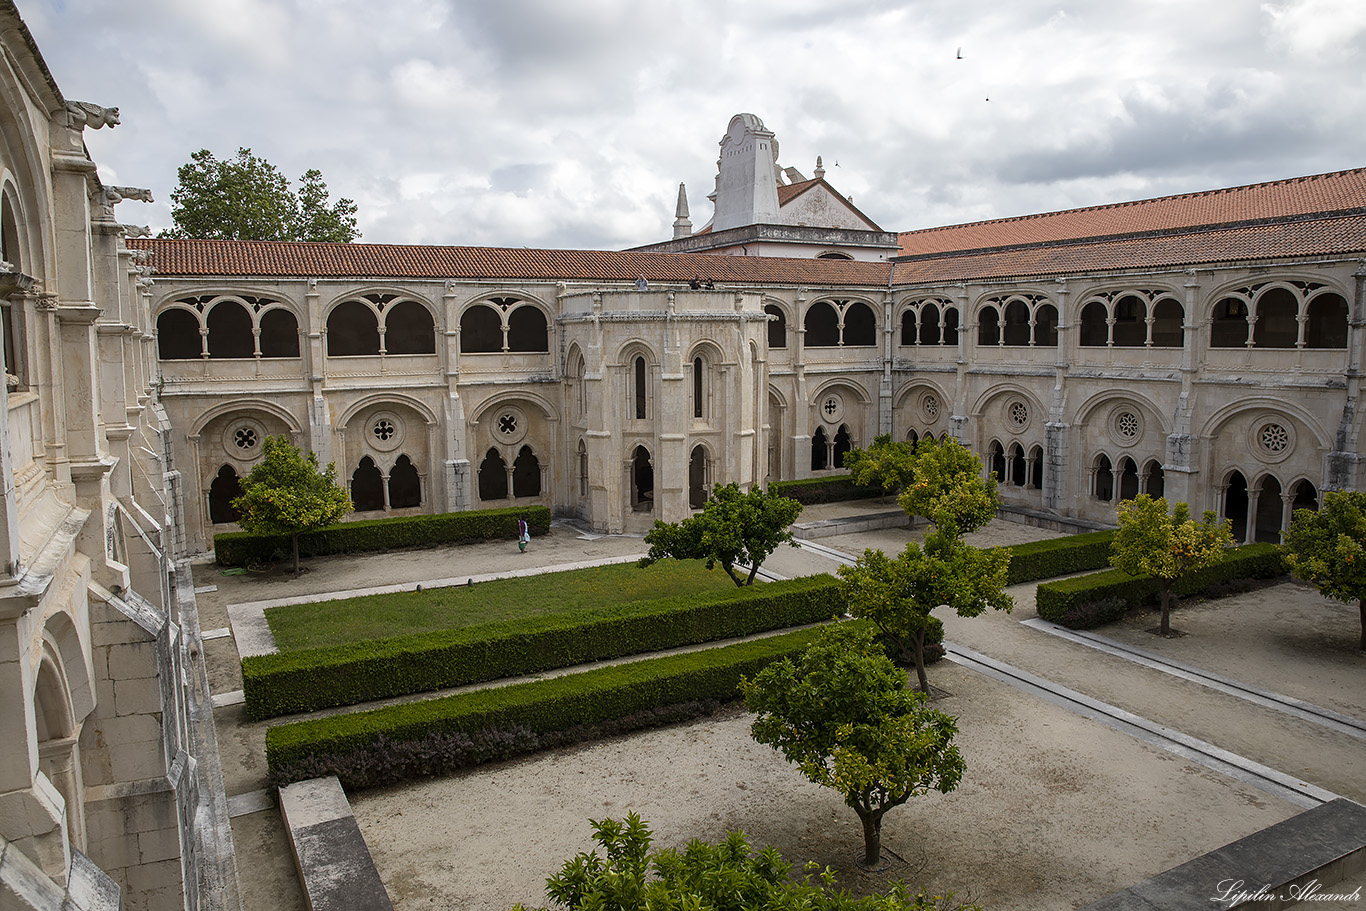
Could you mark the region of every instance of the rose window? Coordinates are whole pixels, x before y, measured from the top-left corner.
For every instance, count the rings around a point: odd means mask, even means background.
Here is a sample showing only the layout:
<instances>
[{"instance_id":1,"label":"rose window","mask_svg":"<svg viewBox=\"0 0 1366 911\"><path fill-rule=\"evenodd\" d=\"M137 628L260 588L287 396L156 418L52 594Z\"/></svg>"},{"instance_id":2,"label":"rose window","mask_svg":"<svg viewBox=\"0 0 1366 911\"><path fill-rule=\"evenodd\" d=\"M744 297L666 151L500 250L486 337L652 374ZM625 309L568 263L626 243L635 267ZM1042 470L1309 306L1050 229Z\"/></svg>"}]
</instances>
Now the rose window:
<instances>
[{"instance_id":1,"label":"rose window","mask_svg":"<svg viewBox=\"0 0 1366 911\"><path fill-rule=\"evenodd\" d=\"M381 418L374 423L372 430L374 436L379 440L383 442L387 442L397 435L398 431L396 426L388 419Z\"/></svg>"},{"instance_id":2,"label":"rose window","mask_svg":"<svg viewBox=\"0 0 1366 911\"><path fill-rule=\"evenodd\" d=\"M926 395L922 402L922 410L925 416L931 421L935 420L938 416L939 412L939 404L935 395Z\"/></svg>"},{"instance_id":3,"label":"rose window","mask_svg":"<svg viewBox=\"0 0 1366 911\"><path fill-rule=\"evenodd\" d=\"M1116 429L1120 437L1125 440L1133 440L1139 435L1139 421L1137 416L1132 412L1125 411L1121 413L1116 420Z\"/></svg>"},{"instance_id":4,"label":"rose window","mask_svg":"<svg viewBox=\"0 0 1366 911\"><path fill-rule=\"evenodd\" d=\"M1287 450L1290 444L1289 432L1284 426L1278 423L1268 423L1261 428L1258 433L1258 441L1262 448L1270 453L1279 454Z\"/></svg>"},{"instance_id":5,"label":"rose window","mask_svg":"<svg viewBox=\"0 0 1366 911\"><path fill-rule=\"evenodd\" d=\"M499 417L499 432L506 435L510 435L516 432L517 428L517 420L516 416L510 413L505 413Z\"/></svg>"},{"instance_id":6,"label":"rose window","mask_svg":"<svg viewBox=\"0 0 1366 911\"><path fill-rule=\"evenodd\" d=\"M256 431L250 427L243 427L236 430L234 434L234 441L237 447L244 450L255 448L258 441Z\"/></svg>"},{"instance_id":7,"label":"rose window","mask_svg":"<svg viewBox=\"0 0 1366 911\"><path fill-rule=\"evenodd\" d=\"M839 401L833 397L826 400L823 406L823 409L827 415L832 416L839 410Z\"/></svg>"},{"instance_id":8,"label":"rose window","mask_svg":"<svg viewBox=\"0 0 1366 911\"><path fill-rule=\"evenodd\" d=\"M1028 422L1029 414L1026 404L1022 402L1014 402L1009 407L1009 417L1012 423L1017 427L1022 427Z\"/></svg>"}]
</instances>

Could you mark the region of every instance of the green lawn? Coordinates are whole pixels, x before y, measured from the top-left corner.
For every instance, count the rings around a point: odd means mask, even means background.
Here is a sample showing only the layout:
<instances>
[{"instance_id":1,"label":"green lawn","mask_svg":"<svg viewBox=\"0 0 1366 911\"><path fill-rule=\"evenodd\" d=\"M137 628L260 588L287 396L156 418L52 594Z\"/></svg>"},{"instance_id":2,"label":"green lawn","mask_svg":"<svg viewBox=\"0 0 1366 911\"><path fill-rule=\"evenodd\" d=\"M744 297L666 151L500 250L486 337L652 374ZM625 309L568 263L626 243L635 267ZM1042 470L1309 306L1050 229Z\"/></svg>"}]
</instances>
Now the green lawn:
<instances>
[{"instance_id":1,"label":"green lawn","mask_svg":"<svg viewBox=\"0 0 1366 911\"><path fill-rule=\"evenodd\" d=\"M725 591L735 586L720 568L708 572L701 561L665 560L644 569L628 563L436 589L328 601L267 609L266 617L280 652L313 648L489 623L538 614L561 614L683 594Z\"/></svg>"}]
</instances>

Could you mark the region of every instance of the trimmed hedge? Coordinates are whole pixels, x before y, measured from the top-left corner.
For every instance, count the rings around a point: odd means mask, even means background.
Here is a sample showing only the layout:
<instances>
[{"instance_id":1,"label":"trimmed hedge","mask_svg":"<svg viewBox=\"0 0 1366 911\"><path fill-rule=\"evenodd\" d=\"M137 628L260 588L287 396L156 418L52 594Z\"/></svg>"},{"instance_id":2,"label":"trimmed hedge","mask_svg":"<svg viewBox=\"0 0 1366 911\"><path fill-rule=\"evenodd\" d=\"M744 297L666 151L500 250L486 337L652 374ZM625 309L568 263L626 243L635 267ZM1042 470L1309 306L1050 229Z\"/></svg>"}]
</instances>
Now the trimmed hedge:
<instances>
[{"instance_id":1,"label":"trimmed hedge","mask_svg":"<svg viewBox=\"0 0 1366 911\"><path fill-rule=\"evenodd\" d=\"M529 506L346 522L303 533L299 537L300 557L430 546L451 543L469 543L491 539L516 538L518 518L526 515L532 536L545 535L550 529L551 511L545 506ZM232 532L214 535L215 558L221 565L238 565L292 558L291 536L287 535L268 535L243 532Z\"/></svg>"},{"instance_id":2,"label":"trimmed hedge","mask_svg":"<svg viewBox=\"0 0 1366 911\"><path fill-rule=\"evenodd\" d=\"M845 612L837 581L827 574L705 595L690 594L565 615L543 615L496 623L330 647L248 657L241 662L248 717L259 719L528 674L557 668L823 621Z\"/></svg>"},{"instance_id":3,"label":"trimmed hedge","mask_svg":"<svg viewBox=\"0 0 1366 911\"><path fill-rule=\"evenodd\" d=\"M855 485L850 475L838 477L823 477L798 480L773 482L768 485L769 495L789 497L805 505L812 505L831 502L882 497L887 493L880 487L866 487Z\"/></svg>"},{"instance_id":4,"label":"trimmed hedge","mask_svg":"<svg viewBox=\"0 0 1366 911\"><path fill-rule=\"evenodd\" d=\"M813 641L819 629L810 629L723 647L624 664L534 682L480 690L464 694L270 727L266 733L267 765L275 782L292 781L290 768L315 771L321 758L343 764L356 753L374 750L377 744L420 742L435 736L463 735L471 739L492 732L526 732L537 737L580 727L604 724L660 708L694 702L727 702L739 699L738 686L741 676L752 676L773 661L796 655Z\"/></svg>"},{"instance_id":5,"label":"trimmed hedge","mask_svg":"<svg viewBox=\"0 0 1366 911\"><path fill-rule=\"evenodd\" d=\"M1075 628L1090 628L1075 623L1100 624L1107 613L1081 609L1096 602L1114 598L1122 599L1127 609L1160 597L1160 587L1156 578L1146 575L1132 576L1118 568L1102 572L1040 584L1036 596L1036 608L1040 618ZM1264 579L1284 575L1287 570L1281 551L1276 544L1262 543L1233 548L1222 563L1189 576L1174 588L1174 594L1179 597L1195 594L1236 579L1249 578Z\"/></svg>"},{"instance_id":6,"label":"trimmed hedge","mask_svg":"<svg viewBox=\"0 0 1366 911\"><path fill-rule=\"evenodd\" d=\"M1008 548L1011 554L1007 585L1056 577L1108 566L1115 530L1109 530L1068 536L1012 546Z\"/></svg>"}]
</instances>

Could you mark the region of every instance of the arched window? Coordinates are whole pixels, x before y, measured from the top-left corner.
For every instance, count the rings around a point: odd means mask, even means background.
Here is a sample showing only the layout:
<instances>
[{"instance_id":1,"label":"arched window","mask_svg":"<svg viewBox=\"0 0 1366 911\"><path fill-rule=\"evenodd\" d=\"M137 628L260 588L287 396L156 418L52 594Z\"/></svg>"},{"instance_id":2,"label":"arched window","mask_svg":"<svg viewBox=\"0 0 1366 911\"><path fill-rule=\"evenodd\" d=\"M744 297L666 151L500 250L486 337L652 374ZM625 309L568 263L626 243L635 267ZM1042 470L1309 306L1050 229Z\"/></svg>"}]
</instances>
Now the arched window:
<instances>
[{"instance_id":1,"label":"arched window","mask_svg":"<svg viewBox=\"0 0 1366 911\"><path fill-rule=\"evenodd\" d=\"M933 303L924 304L920 311L919 341L920 345L940 345L942 335L940 324L940 312L938 306Z\"/></svg>"},{"instance_id":2,"label":"arched window","mask_svg":"<svg viewBox=\"0 0 1366 911\"><path fill-rule=\"evenodd\" d=\"M581 439L578 444L577 457L579 484L579 498L587 498L590 492L589 465L588 455L585 442Z\"/></svg>"},{"instance_id":3,"label":"arched window","mask_svg":"<svg viewBox=\"0 0 1366 911\"><path fill-rule=\"evenodd\" d=\"M764 312L774 318L767 323L768 348L773 349L779 349L786 348L786 320L783 310L776 305L770 304L764 306Z\"/></svg>"},{"instance_id":4,"label":"arched window","mask_svg":"<svg viewBox=\"0 0 1366 911\"><path fill-rule=\"evenodd\" d=\"M690 507L694 509L702 509L708 500L707 451L702 445L697 445L692 450L689 461L689 497Z\"/></svg>"},{"instance_id":5,"label":"arched window","mask_svg":"<svg viewBox=\"0 0 1366 911\"><path fill-rule=\"evenodd\" d=\"M844 457L853 447L853 442L849 429L846 424L841 424L834 438L833 455L833 466L839 468L844 466Z\"/></svg>"},{"instance_id":6,"label":"arched window","mask_svg":"<svg viewBox=\"0 0 1366 911\"><path fill-rule=\"evenodd\" d=\"M829 457L827 437L823 427L818 426L812 436L812 459L811 466L813 471L823 470L827 469Z\"/></svg>"},{"instance_id":7,"label":"arched window","mask_svg":"<svg viewBox=\"0 0 1366 911\"><path fill-rule=\"evenodd\" d=\"M1112 466L1108 456L1100 455L1095 462L1094 496L1098 500L1105 502L1112 502L1114 495L1114 480Z\"/></svg>"},{"instance_id":8,"label":"arched window","mask_svg":"<svg viewBox=\"0 0 1366 911\"><path fill-rule=\"evenodd\" d=\"M1247 522L1249 506L1249 493L1246 479L1241 472L1235 470L1228 476L1224 493L1224 505L1222 517L1229 520L1234 538L1241 543L1246 541Z\"/></svg>"},{"instance_id":9,"label":"arched window","mask_svg":"<svg viewBox=\"0 0 1366 911\"><path fill-rule=\"evenodd\" d=\"M394 304L385 314L385 350L387 354L401 355L418 354L432 354L436 353L434 324L430 310L416 301L406 300Z\"/></svg>"},{"instance_id":10,"label":"arched window","mask_svg":"<svg viewBox=\"0 0 1366 911\"><path fill-rule=\"evenodd\" d=\"M807 311L804 322L805 332L804 347L837 347L840 341L839 318L832 303L820 301L811 306Z\"/></svg>"},{"instance_id":11,"label":"arched window","mask_svg":"<svg viewBox=\"0 0 1366 911\"><path fill-rule=\"evenodd\" d=\"M1268 475L1261 479L1258 488L1256 518L1254 533L1254 540L1258 543L1280 543L1284 504L1282 498L1282 490L1280 482L1273 476Z\"/></svg>"},{"instance_id":12,"label":"arched window","mask_svg":"<svg viewBox=\"0 0 1366 911\"><path fill-rule=\"evenodd\" d=\"M543 353L549 351L548 330L546 318L540 309L530 304L524 304L511 310L508 317L508 349L514 352Z\"/></svg>"},{"instance_id":13,"label":"arched window","mask_svg":"<svg viewBox=\"0 0 1366 911\"><path fill-rule=\"evenodd\" d=\"M1058 343L1058 324L1059 320L1057 308L1051 304L1043 304L1037 308L1035 313L1034 344L1039 347L1056 347Z\"/></svg>"},{"instance_id":14,"label":"arched window","mask_svg":"<svg viewBox=\"0 0 1366 911\"><path fill-rule=\"evenodd\" d=\"M1028 346L1030 341L1029 308L1025 302L1018 300L1012 300L1005 306L1004 315L1003 344L1007 346Z\"/></svg>"},{"instance_id":15,"label":"arched window","mask_svg":"<svg viewBox=\"0 0 1366 911\"><path fill-rule=\"evenodd\" d=\"M831 251L818 254L816 258L831 260L851 260L854 258L850 255L842 252Z\"/></svg>"},{"instance_id":16,"label":"arched window","mask_svg":"<svg viewBox=\"0 0 1366 911\"><path fill-rule=\"evenodd\" d=\"M1235 298L1225 298L1216 304L1212 322L1210 344L1212 348L1234 348L1246 346L1248 326L1247 321L1248 310L1245 301Z\"/></svg>"},{"instance_id":17,"label":"arched window","mask_svg":"<svg viewBox=\"0 0 1366 911\"><path fill-rule=\"evenodd\" d=\"M1029 477L1028 486L1032 489L1041 490L1043 486L1043 452L1042 447L1035 445L1030 451L1028 456L1029 468Z\"/></svg>"},{"instance_id":18,"label":"arched window","mask_svg":"<svg viewBox=\"0 0 1366 911\"><path fill-rule=\"evenodd\" d=\"M1147 309L1145 303L1136 296L1126 295L1115 303L1115 314L1113 332L1114 346L1119 347L1144 347L1147 340Z\"/></svg>"},{"instance_id":19,"label":"arched window","mask_svg":"<svg viewBox=\"0 0 1366 911\"><path fill-rule=\"evenodd\" d=\"M1160 498L1164 496L1165 486L1165 479L1162 467L1158 460L1152 459L1147 462L1144 468L1146 479L1145 493L1154 498Z\"/></svg>"},{"instance_id":20,"label":"arched window","mask_svg":"<svg viewBox=\"0 0 1366 911\"><path fill-rule=\"evenodd\" d=\"M508 482L506 462L496 448L490 448L478 468L478 479L479 497L481 501L508 499Z\"/></svg>"},{"instance_id":21,"label":"arched window","mask_svg":"<svg viewBox=\"0 0 1366 911\"><path fill-rule=\"evenodd\" d=\"M1022 446L1016 443L1010 447L1009 470L1009 483L1013 486L1019 487L1025 485L1027 478L1027 463Z\"/></svg>"},{"instance_id":22,"label":"arched window","mask_svg":"<svg viewBox=\"0 0 1366 911\"><path fill-rule=\"evenodd\" d=\"M0 198L0 259L11 264L18 272L23 272L25 265L20 243L16 217L9 193L5 192Z\"/></svg>"},{"instance_id":23,"label":"arched window","mask_svg":"<svg viewBox=\"0 0 1366 911\"><path fill-rule=\"evenodd\" d=\"M1295 348L1298 340L1298 303L1294 294L1285 288L1273 288L1261 296L1256 303L1253 337L1254 348Z\"/></svg>"},{"instance_id":24,"label":"arched window","mask_svg":"<svg viewBox=\"0 0 1366 911\"><path fill-rule=\"evenodd\" d=\"M1317 492L1315 486L1307 480L1302 480L1293 486L1294 496L1292 504L1292 510L1307 509L1317 511L1319 507Z\"/></svg>"},{"instance_id":25,"label":"arched window","mask_svg":"<svg viewBox=\"0 0 1366 911\"><path fill-rule=\"evenodd\" d=\"M200 359L203 354L203 340L200 334L200 322L195 313L182 308L174 307L164 311L158 316L157 325L158 357L163 360Z\"/></svg>"},{"instance_id":26,"label":"arched window","mask_svg":"<svg viewBox=\"0 0 1366 911\"><path fill-rule=\"evenodd\" d=\"M909 347L917 344L917 314L914 309L908 308L901 314L899 345L903 347Z\"/></svg>"},{"instance_id":27,"label":"arched window","mask_svg":"<svg viewBox=\"0 0 1366 911\"><path fill-rule=\"evenodd\" d=\"M235 469L230 465L222 465L210 486L209 498L210 521L215 524L237 522L241 513L232 505L232 501L242 494L239 477Z\"/></svg>"},{"instance_id":28,"label":"arched window","mask_svg":"<svg viewBox=\"0 0 1366 911\"><path fill-rule=\"evenodd\" d=\"M467 308L461 316L460 325L460 353L491 353L503 351L503 339L501 315L492 307L480 304Z\"/></svg>"},{"instance_id":29,"label":"arched window","mask_svg":"<svg viewBox=\"0 0 1366 911\"><path fill-rule=\"evenodd\" d=\"M989 447L989 474L999 483L1003 483L1006 479L1006 459L1004 450L1000 442L993 440Z\"/></svg>"},{"instance_id":30,"label":"arched window","mask_svg":"<svg viewBox=\"0 0 1366 911\"><path fill-rule=\"evenodd\" d=\"M633 508L637 511L651 511L653 507L653 467L649 452L642 444L634 449L632 460L632 478Z\"/></svg>"},{"instance_id":31,"label":"arched window","mask_svg":"<svg viewBox=\"0 0 1366 911\"><path fill-rule=\"evenodd\" d=\"M706 365L704 359L699 356L694 358L692 366L693 378L692 390L693 410L693 417L697 419L703 418L705 414L704 402L705 394Z\"/></svg>"},{"instance_id":32,"label":"arched window","mask_svg":"<svg viewBox=\"0 0 1366 911\"><path fill-rule=\"evenodd\" d=\"M855 301L848 304L844 310L842 342L843 346L876 346L876 320L871 308L861 302Z\"/></svg>"},{"instance_id":33,"label":"arched window","mask_svg":"<svg viewBox=\"0 0 1366 911\"><path fill-rule=\"evenodd\" d=\"M535 497L541 494L541 472L539 462L532 449L528 446L522 446L513 464L513 497Z\"/></svg>"},{"instance_id":34,"label":"arched window","mask_svg":"<svg viewBox=\"0 0 1366 911\"><path fill-rule=\"evenodd\" d=\"M944 325L942 344L948 346L956 346L958 343L958 312L956 308L945 308L943 317Z\"/></svg>"},{"instance_id":35,"label":"arched window","mask_svg":"<svg viewBox=\"0 0 1366 911\"><path fill-rule=\"evenodd\" d=\"M1156 347L1171 348L1182 348L1184 344L1184 333L1183 329L1184 309L1181 303L1172 298L1163 298L1156 302L1153 309L1152 346Z\"/></svg>"},{"instance_id":36,"label":"arched window","mask_svg":"<svg viewBox=\"0 0 1366 911\"><path fill-rule=\"evenodd\" d=\"M647 379L646 363L643 356L637 356L633 363L633 397L634 415L637 420L643 420L647 418Z\"/></svg>"},{"instance_id":37,"label":"arched window","mask_svg":"<svg viewBox=\"0 0 1366 911\"><path fill-rule=\"evenodd\" d=\"M209 358L254 358L255 348L251 316L240 303L225 300L217 303L209 310L206 321L208 333Z\"/></svg>"},{"instance_id":38,"label":"arched window","mask_svg":"<svg viewBox=\"0 0 1366 911\"><path fill-rule=\"evenodd\" d=\"M1108 314L1105 304L1099 301L1091 301L1082 309L1079 339L1079 345L1083 347L1103 347L1107 345L1109 336L1107 320Z\"/></svg>"},{"instance_id":39,"label":"arched window","mask_svg":"<svg viewBox=\"0 0 1366 911\"><path fill-rule=\"evenodd\" d=\"M276 307L262 312L260 319L260 350L263 358L296 358L300 356L300 345L297 319L292 311L281 307Z\"/></svg>"},{"instance_id":40,"label":"arched window","mask_svg":"<svg viewBox=\"0 0 1366 911\"><path fill-rule=\"evenodd\" d=\"M1307 315L1305 347L1319 349L1346 348L1348 340L1348 307L1344 298L1336 294L1330 293L1317 296L1309 302Z\"/></svg>"},{"instance_id":41,"label":"arched window","mask_svg":"<svg viewBox=\"0 0 1366 911\"><path fill-rule=\"evenodd\" d=\"M1139 478L1136 464L1130 457L1123 457L1119 464L1120 473L1119 486L1119 500L1125 500L1134 499L1139 493Z\"/></svg>"},{"instance_id":42,"label":"arched window","mask_svg":"<svg viewBox=\"0 0 1366 911\"><path fill-rule=\"evenodd\" d=\"M421 490L419 473L407 455L403 454L399 456L390 472L388 484L389 504L392 509L416 507L421 506Z\"/></svg>"},{"instance_id":43,"label":"arched window","mask_svg":"<svg viewBox=\"0 0 1366 911\"><path fill-rule=\"evenodd\" d=\"M978 346L995 346L1000 344L1001 334L998 310L993 306L984 306L979 313Z\"/></svg>"},{"instance_id":44,"label":"arched window","mask_svg":"<svg viewBox=\"0 0 1366 911\"><path fill-rule=\"evenodd\" d=\"M332 310L327 318L327 346L329 356L354 356L375 355L379 353L379 335L377 318L373 309L360 301L345 301Z\"/></svg>"},{"instance_id":45,"label":"arched window","mask_svg":"<svg viewBox=\"0 0 1366 911\"><path fill-rule=\"evenodd\" d=\"M918 443L919 439L917 432L913 429L909 429L906 436L907 442L911 443L913 446Z\"/></svg>"},{"instance_id":46,"label":"arched window","mask_svg":"<svg viewBox=\"0 0 1366 911\"><path fill-rule=\"evenodd\" d=\"M351 497L356 512L384 510L384 485L380 471L371 457L365 455L352 475L351 488Z\"/></svg>"}]
</instances>

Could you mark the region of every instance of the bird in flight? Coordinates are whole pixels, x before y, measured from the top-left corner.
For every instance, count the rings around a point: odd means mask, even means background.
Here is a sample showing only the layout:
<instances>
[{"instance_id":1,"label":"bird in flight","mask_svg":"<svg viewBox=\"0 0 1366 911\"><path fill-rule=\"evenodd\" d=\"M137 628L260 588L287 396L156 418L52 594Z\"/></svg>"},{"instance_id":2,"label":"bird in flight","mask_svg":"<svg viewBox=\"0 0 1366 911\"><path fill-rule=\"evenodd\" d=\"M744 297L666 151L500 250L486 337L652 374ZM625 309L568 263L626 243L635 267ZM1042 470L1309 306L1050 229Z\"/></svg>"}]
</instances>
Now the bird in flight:
<instances>
[{"instance_id":1,"label":"bird in flight","mask_svg":"<svg viewBox=\"0 0 1366 911\"><path fill-rule=\"evenodd\" d=\"M957 50L957 58L955 59L963 59L962 50L960 46Z\"/></svg>"}]
</instances>

